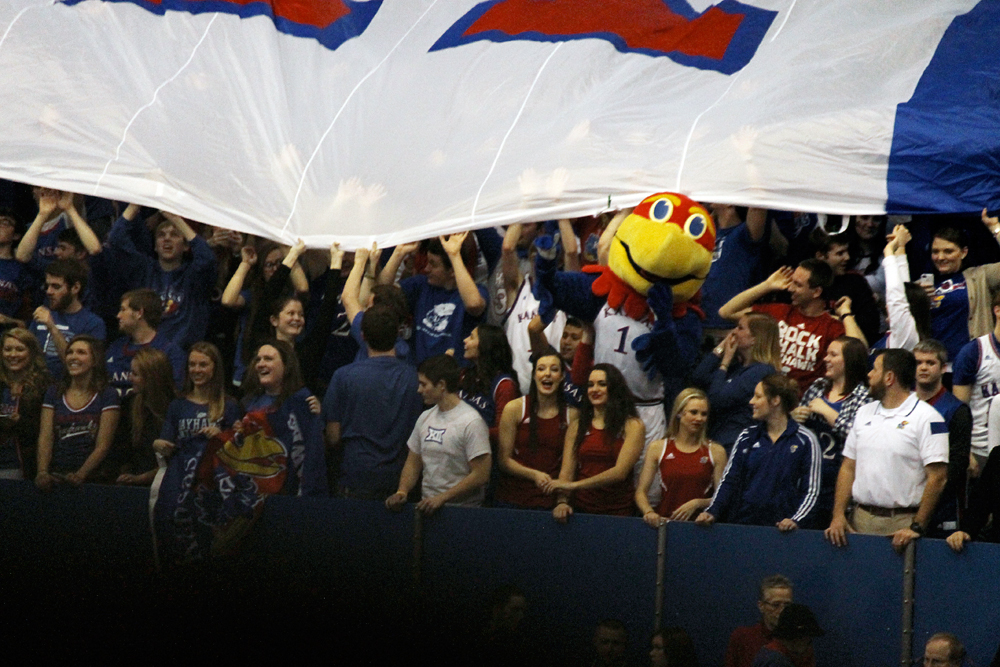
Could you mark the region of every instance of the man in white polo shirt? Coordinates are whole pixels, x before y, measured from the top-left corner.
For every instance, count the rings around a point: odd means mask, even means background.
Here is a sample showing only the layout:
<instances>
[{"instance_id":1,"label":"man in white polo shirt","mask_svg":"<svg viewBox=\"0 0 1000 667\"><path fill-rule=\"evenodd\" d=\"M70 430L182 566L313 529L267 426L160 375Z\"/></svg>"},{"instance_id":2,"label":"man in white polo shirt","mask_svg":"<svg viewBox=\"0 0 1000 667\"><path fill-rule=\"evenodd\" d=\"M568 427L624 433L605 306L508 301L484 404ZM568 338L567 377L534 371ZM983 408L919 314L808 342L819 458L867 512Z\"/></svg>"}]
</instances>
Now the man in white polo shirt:
<instances>
[{"instance_id":1,"label":"man in white polo shirt","mask_svg":"<svg viewBox=\"0 0 1000 667\"><path fill-rule=\"evenodd\" d=\"M949 446L947 425L937 411L914 394L916 363L913 353L900 349L888 349L878 356L869 375L870 395L877 400L859 408L845 444L842 465L838 476L832 522L824 534L836 546L846 546L848 532L893 536L893 547L899 550L926 531L947 477ZM857 504L850 523L846 517L848 504L852 497Z\"/></svg>"}]
</instances>

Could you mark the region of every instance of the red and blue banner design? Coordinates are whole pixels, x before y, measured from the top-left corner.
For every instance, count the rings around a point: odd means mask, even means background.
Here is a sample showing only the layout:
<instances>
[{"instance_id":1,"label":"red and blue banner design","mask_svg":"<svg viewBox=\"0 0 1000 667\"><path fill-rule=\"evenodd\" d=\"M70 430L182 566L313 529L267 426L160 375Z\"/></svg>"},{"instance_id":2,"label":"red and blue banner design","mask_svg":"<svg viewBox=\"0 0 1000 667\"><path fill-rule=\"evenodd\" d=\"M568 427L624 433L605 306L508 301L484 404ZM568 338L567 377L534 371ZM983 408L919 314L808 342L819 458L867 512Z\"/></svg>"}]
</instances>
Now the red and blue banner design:
<instances>
[{"instance_id":1,"label":"red and blue banner design","mask_svg":"<svg viewBox=\"0 0 1000 667\"><path fill-rule=\"evenodd\" d=\"M160 562L170 565L200 561L212 555L232 553L260 515L267 497L276 494L305 495L326 495L321 431L314 423L300 424L297 415L310 415L305 399L293 395L279 409L254 411L246 414L237 428L229 429L210 439L200 436L179 444L179 450L170 461L159 489L154 516L154 528L161 553Z\"/></svg>"},{"instance_id":2,"label":"red and blue banner design","mask_svg":"<svg viewBox=\"0 0 1000 667\"><path fill-rule=\"evenodd\" d=\"M977 202L994 210L1000 207L1000 154L996 150L1000 139L1000 2L983 0L967 13L956 17L945 32L910 99L898 106L888 167L886 211L907 214L929 211L960 211L970 209L969 202Z\"/></svg>"},{"instance_id":3,"label":"red and blue banner design","mask_svg":"<svg viewBox=\"0 0 1000 667\"><path fill-rule=\"evenodd\" d=\"M107 2L126 2L137 5L149 11L162 16L168 11L177 11L191 14L222 13L235 15L245 18L260 16L269 16L279 32L299 37L315 39L326 48L334 50L350 39L361 36L380 8L383 0L371 0L364 2L349 0L103 0ZM61 0L66 5L77 4L85 0Z\"/></svg>"},{"instance_id":4,"label":"red and blue banner design","mask_svg":"<svg viewBox=\"0 0 1000 667\"><path fill-rule=\"evenodd\" d=\"M604 39L624 53L639 53L656 57L667 57L683 65L731 74L740 70L751 60L777 13L732 0L726 0L699 13L683 0L489 0L476 6L442 36L430 50L439 50L483 40L498 42L521 40L551 42L584 39Z\"/></svg>"}]
</instances>

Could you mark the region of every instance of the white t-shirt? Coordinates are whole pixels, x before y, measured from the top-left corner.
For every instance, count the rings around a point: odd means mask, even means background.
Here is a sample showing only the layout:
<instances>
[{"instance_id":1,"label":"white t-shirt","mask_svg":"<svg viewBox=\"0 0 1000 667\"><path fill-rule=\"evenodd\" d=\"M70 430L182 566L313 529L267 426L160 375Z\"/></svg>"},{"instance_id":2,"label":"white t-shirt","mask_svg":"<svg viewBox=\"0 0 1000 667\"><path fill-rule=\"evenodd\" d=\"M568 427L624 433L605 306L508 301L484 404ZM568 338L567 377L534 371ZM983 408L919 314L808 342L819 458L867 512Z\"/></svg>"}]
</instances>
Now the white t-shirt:
<instances>
[{"instance_id":1,"label":"white t-shirt","mask_svg":"<svg viewBox=\"0 0 1000 667\"><path fill-rule=\"evenodd\" d=\"M856 502L883 508L903 508L919 506L926 482L925 466L934 463L947 463L949 459L949 445L947 425L940 414L930 405L918 399L914 392L901 405L891 410L884 408L879 401L870 402L859 409L844 446L843 455L856 461L856 472L851 494Z\"/></svg>"},{"instance_id":2,"label":"white t-shirt","mask_svg":"<svg viewBox=\"0 0 1000 667\"><path fill-rule=\"evenodd\" d=\"M423 463L422 498L430 498L441 494L455 486L471 472L469 462L485 454L490 454L489 433L486 423L473 408L463 401L453 408L443 413L436 405L419 417L407 443L409 450L419 455ZM485 487L480 487L470 494L454 500L450 504L470 506L481 506L484 497Z\"/></svg>"}]
</instances>

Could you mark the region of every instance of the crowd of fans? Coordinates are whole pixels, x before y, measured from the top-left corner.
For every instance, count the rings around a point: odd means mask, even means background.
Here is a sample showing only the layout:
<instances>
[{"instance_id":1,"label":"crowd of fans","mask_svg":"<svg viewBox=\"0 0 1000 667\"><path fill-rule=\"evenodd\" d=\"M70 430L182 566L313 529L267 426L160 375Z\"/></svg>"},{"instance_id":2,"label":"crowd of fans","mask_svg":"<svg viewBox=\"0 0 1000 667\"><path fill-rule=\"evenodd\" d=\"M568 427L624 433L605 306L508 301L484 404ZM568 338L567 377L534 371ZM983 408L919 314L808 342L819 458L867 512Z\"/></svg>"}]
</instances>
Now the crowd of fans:
<instances>
[{"instance_id":1,"label":"crowd of fans","mask_svg":"<svg viewBox=\"0 0 1000 667\"><path fill-rule=\"evenodd\" d=\"M461 233L398 246L385 257L377 246L351 253L286 246L184 219L167 212L8 183L0 216L0 477L33 480L40 489L88 482L148 485L188 442L238 425L246 412L270 410L296 396L305 407L295 418L321 425L326 447L292 460L287 493L377 499L393 510L412 500L427 514L448 503L546 510L563 523L576 512L640 516L652 527L671 519L825 530L832 543L844 544L852 531L891 535L898 549L923 534L945 537L956 551L973 539L996 540L997 461L994 395L1000 392L1000 265L983 261L1000 256L984 237L1000 233L1000 220L983 211L980 222L826 216L709 205L718 229L712 267L694 304L704 310L702 354L677 395L660 395L623 360L636 354L624 328L614 350L595 349L593 323L581 312L539 313L547 278L534 270L537 246L566 273L606 261L616 230L628 213Z\"/></svg>"}]
</instances>

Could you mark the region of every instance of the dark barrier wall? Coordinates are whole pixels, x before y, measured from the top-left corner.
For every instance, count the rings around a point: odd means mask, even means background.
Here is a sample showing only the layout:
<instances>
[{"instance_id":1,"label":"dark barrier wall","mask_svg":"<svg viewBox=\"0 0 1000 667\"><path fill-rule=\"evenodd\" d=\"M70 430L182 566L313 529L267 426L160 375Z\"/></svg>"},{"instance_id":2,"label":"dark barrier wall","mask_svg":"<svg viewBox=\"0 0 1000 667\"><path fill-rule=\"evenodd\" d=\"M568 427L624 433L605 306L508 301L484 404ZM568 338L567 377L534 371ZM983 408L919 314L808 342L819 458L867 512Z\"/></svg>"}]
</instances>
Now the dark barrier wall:
<instances>
[{"instance_id":1,"label":"dark barrier wall","mask_svg":"<svg viewBox=\"0 0 1000 667\"><path fill-rule=\"evenodd\" d=\"M483 620L486 601L497 585L514 584L530 599L526 622L530 632L552 644L555 657L565 657L585 646L598 619L617 618L627 624L632 640L631 653L636 665L648 664L644 645L654 624L657 569L657 532L636 519L576 515L564 526L556 524L548 513L447 508L428 518L415 517L411 506L394 515L375 502L271 498L239 557L227 562L209 590L212 596L247 583L287 593L285 614L293 614L300 593L328 601L329 618L361 608L384 621L388 637L406 620L448 618L447 632L476 627ZM812 607L828 634L815 643L818 666L898 666L901 642L903 560L884 538L851 535L849 547L836 550L812 530L781 535L776 529L715 526L709 529L674 522L665 527L663 624L687 627L695 640L704 667L720 666L730 630L757 621L756 586L760 578L780 571L795 581L795 599ZM171 595L177 580L155 578L146 494L144 490L93 486L41 494L31 484L0 480L0 559L3 593L34 591L41 580L53 583L56 592L35 606L45 614L53 600L61 603L64 582L89 577L101 580L96 591L111 609L120 606L115 596L143 585L157 596ZM1000 546L974 543L961 555L953 554L942 541L921 540L917 550L913 655L918 658L929 634L950 629L966 642L971 658L980 666L989 664L1000 640ZM175 605L186 614L190 605L184 595L203 593L205 578L176 595ZM394 613L406 607L417 616ZM349 632L369 627L367 619ZM334 622L321 615L318 626Z\"/></svg>"},{"instance_id":2,"label":"dark barrier wall","mask_svg":"<svg viewBox=\"0 0 1000 667\"><path fill-rule=\"evenodd\" d=\"M820 531L800 531L784 534L776 529L719 525L707 529L690 524L670 523L668 529L664 624L688 627L697 645L699 658L707 665L722 665L729 634L736 626L753 624L761 617L756 604L759 580L778 572L793 580L795 601L806 604L813 610L827 634L814 642L818 667L846 667L899 664L901 637L903 560L884 538L851 535L848 547L839 550L823 540Z\"/></svg>"},{"instance_id":3,"label":"dark barrier wall","mask_svg":"<svg viewBox=\"0 0 1000 667\"><path fill-rule=\"evenodd\" d=\"M918 542L916 562L914 641L915 655L919 657L927 640L934 632L945 631L953 632L965 643L970 657L981 667L988 666L1000 643L1000 545L976 543L968 544L962 554L955 554L942 540L930 540Z\"/></svg>"},{"instance_id":4,"label":"dark barrier wall","mask_svg":"<svg viewBox=\"0 0 1000 667\"><path fill-rule=\"evenodd\" d=\"M432 607L448 606L461 616L475 617L496 586L513 583L527 595L529 606L526 622L537 635L557 638L561 655L571 655L586 647L598 622L609 617L622 621L630 632L635 660L642 660L642 649L653 627L657 556L655 532L639 520L574 514L566 525L557 524L549 512L490 509L448 508L424 521L424 585Z\"/></svg>"}]
</instances>

